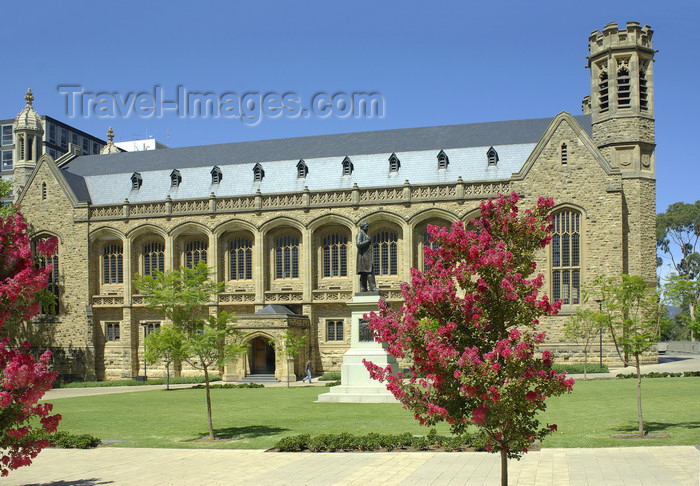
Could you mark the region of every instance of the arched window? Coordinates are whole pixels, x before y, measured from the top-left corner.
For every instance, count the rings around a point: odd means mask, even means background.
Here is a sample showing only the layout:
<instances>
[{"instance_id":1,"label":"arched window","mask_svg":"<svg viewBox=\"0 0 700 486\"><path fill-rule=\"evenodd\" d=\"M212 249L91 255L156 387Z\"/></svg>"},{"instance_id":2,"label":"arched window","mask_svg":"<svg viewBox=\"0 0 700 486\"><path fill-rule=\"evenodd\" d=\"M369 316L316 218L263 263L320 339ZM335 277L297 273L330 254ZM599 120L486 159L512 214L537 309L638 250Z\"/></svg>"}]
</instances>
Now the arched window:
<instances>
[{"instance_id":1,"label":"arched window","mask_svg":"<svg viewBox=\"0 0 700 486\"><path fill-rule=\"evenodd\" d=\"M47 196L47 187L45 182L42 182L41 190L42 196L42 200L46 200Z\"/></svg>"},{"instance_id":2,"label":"arched window","mask_svg":"<svg viewBox=\"0 0 700 486\"><path fill-rule=\"evenodd\" d=\"M496 166L499 159L496 150L492 147L491 146L487 152L487 158L488 166Z\"/></svg>"},{"instance_id":3,"label":"arched window","mask_svg":"<svg viewBox=\"0 0 700 486\"><path fill-rule=\"evenodd\" d=\"M184 261L186 267L190 268L194 268L198 265L200 261L207 263L207 254L208 244L205 240L195 239L187 242L185 246Z\"/></svg>"},{"instance_id":4,"label":"arched window","mask_svg":"<svg viewBox=\"0 0 700 486\"><path fill-rule=\"evenodd\" d=\"M52 264L52 268L47 279L47 290L54 295L54 305L47 308L45 308L43 304L40 312L41 314L58 315L60 310L59 291L59 265L58 246L51 257L38 256L37 261L37 266L40 268L45 268ZM36 249L34 252L36 256Z\"/></svg>"},{"instance_id":5,"label":"arched window","mask_svg":"<svg viewBox=\"0 0 700 486\"><path fill-rule=\"evenodd\" d=\"M437 250L439 246L438 242L434 241L430 242L430 236L426 229L423 235L422 258L423 256L422 263L422 268L424 272L428 268L425 260L425 248L429 248L433 250Z\"/></svg>"},{"instance_id":6,"label":"arched window","mask_svg":"<svg viewBox=\"0 0 700 486\"><path fill-rule=\"evenodd\" d=\"M640 63L639 74L639 80L640 102L640 109L644 111L648 110L648 92L646 76L646 70L648 63Z\"/></svg>"},{"instance_id":7,"label":"arched window","mask_svg":"<svg viewBox=\"0 0 700 486\"><path fill-rule=\"evenodd\" d=\"M398 240L397 233L388 229L383 229L373 234L372 238L373 250L373 262L375 275L397 275L398 264L397 245Z\"/></svg>"},{"instance_id":8,"label":"arched window","mask_svg":"<svg viewBox=\"0 0 700 486\"><path fill-rule=\"evenodd\" d=\"M220 184L220 183L222 179L222 173L221 169L217 166L215 166L211 171L212 184Z\"/></svg>"},{"instance_id":9,"label":"arched window","mask_svg":"<svg viewBox=\"0 0 700 486\"><path fill-rule=\"evenodd\" d=\"M568 154L566 142L561 145L561 162L563 165L567 164L568 160Z\"/></svg>"},{"instance_id":10,"label":"arched window","mask_svg":"<svg viewBox=\"0 0 700 486\"><path fill-rule=\"evenodd\" d=\"M274 239L275 267L275 279L299 278L299 237L289 234L285 234Z\"/></svg>"},{"instance_id":11,"label":"arched window","mask_svg":"<svg viewBox=\"0 0 700 486\"><path fill-rule=\"evenodd\" d=\"M121 243L108 243L103 250L103 284L119 284L123 283L123 248Z\"/></svg>"},{"instance_id":12,"label":"arched window","mask_svg":"<svg viewBox=\"0 0 700 486\"><path fill-rule=\"evenodd\" d=\"M352 163L349 157L346 156L342 162L342 175L345 176L350 176L352 173L354 168Z\"/></svg>"},{"instance_id":13,"label":"arched window","mask_svg":"<svg viewBox=\"0 0 700 486\"><path fill-rule=\"evenodd\" d=\"M554 301L562 299L562 304L580 304L580 283L581 279L580 254L580 213L574 210L566 209L553 214L554 232L552 239L552 297Z\"/></svg>"},{"instance_id":14,"label":"arched window","mask_svg":"<svg viewBox=\"0 0 700 486\"><path fill-rule=\"evenodd\" d=\"M254 175L254 182L260 182L263 180L265 173L263 169L261 164L257 163L256 164L253 169Z\"/></svg>"},{"instance_id":15,"label":"arched window","mask_svg":"<svg viewBox=\"0 0 700 486\"><path fill-rule=\"evenodd\" d=\"M297 164L297 178L299 179L305 179L308 173L308 168L304 160L302 158Z\"/></svg>"},{"instance_id":16,"label":"arched window","mask_svg":"<svg viewBox=\"0 0 700 486\"><path fill-rule=\"evenodd\" d=\"M332 233L324 236L322 242L323 277L347 277L347 255L348 251L347 244L347 237L340 233Z\"/></svg>"},{"instance_id":17,"label":"arched window","mask_svg":"<svg viewBox=\"0 0 700 486\"><path fill-rule=\"evenodd\" d=\"M389 158L389 171L392 173L396 173L399 171L400 165L400 161L398 157L393 152Z\"/></svg>"},{"instance_id":18,"label":"arched window","mask_svg":"<svg viewBox=\"0 0 700 486\"><path fill-rule=\"evenodd\" d=\"M143 275L154 275L156 271L164 272L164 262L165 248L163 242L153 241L145 244L143 248Z\"/></svg>"},{"instance_id":19,"label":"arched window","mask_svg":"<svg viewBox=\"0 0 700 486\"><path fill-rule=\"evenodd\" d=\"M179 187L182 181L182 178L179 170L176 169L172 171L170 176L171 180L171 187Z\"/></svg>"},{"instance_id":20,"label":"arched window","mask_svg":"<svg viewBox=\"0 0 700 486\"><path fill-rule=\"evenodd\" d=\"M617 76L617 99L618 107L622 108L626 108L630 107L631 99L631 80L629 70L624 65L618 69Z\"/></svg>"},{"instance_id":21,"label":"arched window","mask_svg":"<svg viewBox=\"0 0 700 486\"><path fill-rule=\"evenodd\" d=\"M447 169L448 163L449 165L449 160L447 156L443 150L440 150L437 157L438 165L438 169Z\"/></svg>"},{"instance_id":22,"label":"arched window","mask_svg":"<svg viewBox=\"0 0 700 486\"><path fill-rule=\"evenodd\" d=\"M244 236L239 236L229 241L229 280L248 280L252 279L252 241L248 238Z\"/></svg>"},{"instance_id":23,"label":"arched window","mask_svg":"<svg viewBox=\"0 0 700 486\"><path fill-rule=\"evenodd\" d=\"M598 92L599 106L600 112L604 112L608 111L609 104L608 81L608 76L607 71L603 70L599 77Z\"/></svg>"}]
</instances>

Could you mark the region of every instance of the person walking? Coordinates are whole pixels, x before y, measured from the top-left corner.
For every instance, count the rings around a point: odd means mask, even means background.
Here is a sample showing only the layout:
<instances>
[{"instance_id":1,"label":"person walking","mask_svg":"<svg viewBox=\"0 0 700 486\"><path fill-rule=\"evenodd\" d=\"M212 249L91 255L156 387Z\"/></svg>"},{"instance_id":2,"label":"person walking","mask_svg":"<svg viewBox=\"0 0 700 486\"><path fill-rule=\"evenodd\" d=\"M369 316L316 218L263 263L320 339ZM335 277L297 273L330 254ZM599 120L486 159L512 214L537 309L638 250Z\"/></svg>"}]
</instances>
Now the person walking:
<instances>
[{"instance_id":1,"label":"person walking","mask_svg":"<svg viewBox=\"0 0 700 486\"><path fill-rule=\"evenodd\" d=\"M310 359L306 361L305 369L307 376L305 376L302 380L303 383L307 378L309 380L309 384L311 384L312 376L311 365L311 361Z\"/></svg>"}]
</instances>

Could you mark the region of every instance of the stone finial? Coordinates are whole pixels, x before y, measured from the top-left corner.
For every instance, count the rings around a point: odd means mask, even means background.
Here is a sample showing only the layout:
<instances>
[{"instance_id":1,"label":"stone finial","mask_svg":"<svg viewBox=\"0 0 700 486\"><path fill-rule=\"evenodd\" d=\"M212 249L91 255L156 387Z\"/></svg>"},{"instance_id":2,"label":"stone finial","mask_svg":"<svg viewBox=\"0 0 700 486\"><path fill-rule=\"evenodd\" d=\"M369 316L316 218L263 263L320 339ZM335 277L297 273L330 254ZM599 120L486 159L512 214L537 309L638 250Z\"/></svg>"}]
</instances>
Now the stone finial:
<instances>
[{"instance_id":1,"label":"stone finial","mask_svg":"<svg viewBox=\"0 0 700 486\"><path fill-rule=\"evenodd\" d=\"M28 88L27 92L24 99L26 100L27 106L29 108L31 108L33 103L34 98L32 93L31 88Z\"/></svg>"},{"instance_id":2,"label":"stone finial","mask_svg":"<svg viewBox=\"0 0 700 486\"><path fill-rule=\"evenodd\" d=\"M108 142L113 144L114 134L112 127L110 126L108 131L107 134Z\"/></svg>"}]
</instances>

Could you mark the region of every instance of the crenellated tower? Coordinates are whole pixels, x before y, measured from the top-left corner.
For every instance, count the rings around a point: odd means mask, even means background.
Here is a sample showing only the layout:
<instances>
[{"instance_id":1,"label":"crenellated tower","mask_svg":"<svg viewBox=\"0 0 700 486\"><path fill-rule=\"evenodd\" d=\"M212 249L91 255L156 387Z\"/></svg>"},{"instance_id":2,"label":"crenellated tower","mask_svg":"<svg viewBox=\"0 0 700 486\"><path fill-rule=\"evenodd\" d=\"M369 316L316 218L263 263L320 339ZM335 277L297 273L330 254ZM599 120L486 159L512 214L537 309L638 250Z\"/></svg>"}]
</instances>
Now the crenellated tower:
<instances>
[{"instance_id":1,"label":"crenellated tower","mask_svg":"<svg viewBox=\"0 0 700 486\"><path fill-rule=\"evenodd\" d=\"M592 117L592 137L594 142L614 167L620 168L623 180L623 268L625 273L640 275L651 281L655 279L655 150L653 62L655 52L652 45L653 30L647 25L642 27L638 22L628 22L625 30L619 30L617 23L611 22L601 32L596 30L589 36L589 49L588 66L591 76L590 112Z\"/></svg>"}]
</instances>

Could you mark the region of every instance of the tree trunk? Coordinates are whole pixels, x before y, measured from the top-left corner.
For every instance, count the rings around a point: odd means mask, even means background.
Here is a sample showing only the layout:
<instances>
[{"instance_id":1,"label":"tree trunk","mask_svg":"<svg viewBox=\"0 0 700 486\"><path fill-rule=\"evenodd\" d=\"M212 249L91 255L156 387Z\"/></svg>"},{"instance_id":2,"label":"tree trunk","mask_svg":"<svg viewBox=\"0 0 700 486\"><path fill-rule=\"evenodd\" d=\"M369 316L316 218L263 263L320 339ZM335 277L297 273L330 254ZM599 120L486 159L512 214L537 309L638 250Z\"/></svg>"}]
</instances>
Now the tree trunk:
<instances>
[{"instance_id":1,"label":"tree trunk","mask_svg":"<svg viewBox=\"0 0 700 486\"><path fill-rule=\"evenodd\" d=\"M206 365L203 365L203 369L205 374L205 384L206 392L207 408L208 418L209 436L210 440L214 440L213 426L212 421L211 403L210 394L210 387L208 369Z\"/></svg>"},{"instance_id":2,"label":"tree trunk","mask_svg":"<svg viewBox=\"0 0 700 486\"><path fill-rule=\"evenodd\" d=\"M584 381L587 381L587 344L586 347L584 349Z\"/></svg>"},{"instance_id":3,"label":"tree trunk","mask_svg":"<svg viewBox=\"0 0 700 486\"><path fill-rule=\"evenodd\" d=\"M169 386L170 382L170 377L169 368L170 364L168 363L166 363L166 390L170 390Z\"/></svg>"},{"instance_id":4,"label":"tree trunk","mask_svg":"<svg viewBox=\"0 0 700 486\"><path fill-rule=\"evenodd\" d=\"M500 453L501 457L501 486L508 486L508 466L507 462L508 460L507 456L507 452L502 449Z\"/></svg>"},{"instance_id":5,"label":"tree trunk","mask_svg":"<svg viewBox=\"0 0 700 486\"><path fill-rule=\"evenodd\" d=\"M635 357L637 376L637 398L638 412L639 428L638 432L640 437L644 435L643 424L642 406L641 395L641 379L642 381L639 356L640 355L636 354Z\"/></svg>"}]
</instances>

